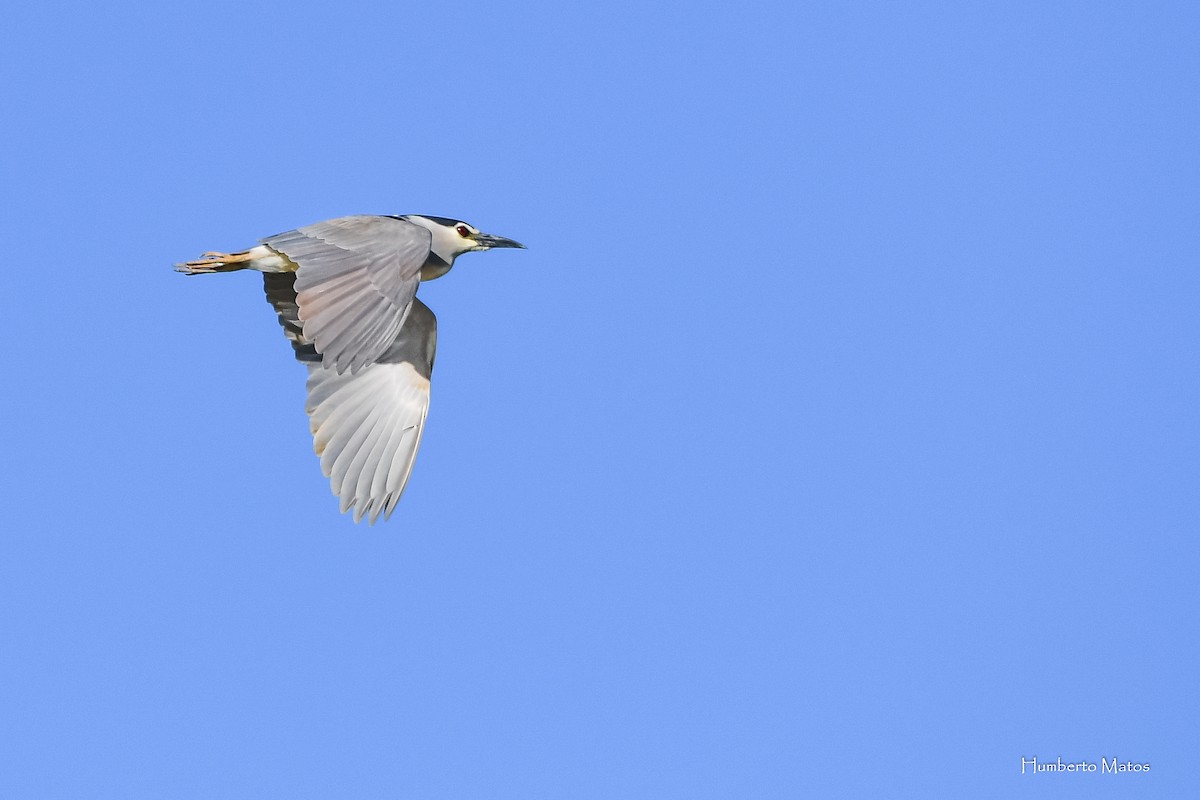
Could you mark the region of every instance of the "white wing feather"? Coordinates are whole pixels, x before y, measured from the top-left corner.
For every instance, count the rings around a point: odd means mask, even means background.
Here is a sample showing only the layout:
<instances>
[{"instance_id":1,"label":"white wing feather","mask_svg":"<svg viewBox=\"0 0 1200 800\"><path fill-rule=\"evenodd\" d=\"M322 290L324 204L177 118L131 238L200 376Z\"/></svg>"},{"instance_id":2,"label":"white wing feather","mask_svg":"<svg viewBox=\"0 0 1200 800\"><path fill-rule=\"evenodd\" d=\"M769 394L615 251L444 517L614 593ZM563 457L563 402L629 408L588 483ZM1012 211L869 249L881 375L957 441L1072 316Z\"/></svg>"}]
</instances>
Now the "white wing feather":
<instances>
[{"instance_id":1,"label":"white wing feather","mask_svg":"<svg viewBox=\"0 0 1200 800\"><path fill-rule=\"evenodd\" d=\"M421 439L429 405L430 383L408 362L371 364L355 374L343 373L315 364L309 366L307 411L310 415L315 451L320 456L323 473L330 478L333 493L340 498L342 512L353 509L356 522L367 516L372 524L382 515L389 516L399 499L411 474Z\"/></svg>"}]
</instances>

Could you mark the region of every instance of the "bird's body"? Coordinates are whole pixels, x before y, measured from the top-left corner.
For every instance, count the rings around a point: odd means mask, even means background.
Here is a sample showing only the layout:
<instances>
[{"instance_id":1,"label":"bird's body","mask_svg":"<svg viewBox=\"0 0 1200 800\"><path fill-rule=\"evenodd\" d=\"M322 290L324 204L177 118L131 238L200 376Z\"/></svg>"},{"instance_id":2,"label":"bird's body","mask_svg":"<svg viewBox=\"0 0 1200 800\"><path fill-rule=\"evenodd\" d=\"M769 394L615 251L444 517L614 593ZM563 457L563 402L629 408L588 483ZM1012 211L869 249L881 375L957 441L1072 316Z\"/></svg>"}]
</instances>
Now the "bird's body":
<instances>
[{"instance_id":1,"label":"bird's body","mask_svg":"<svg viewBox=\"0 0 1200 800\"><path fill-rule=\"evenodd\" d=\"M251 269L264 273L264 289L299 360L308 367L307 402L315 448L343 512L353 509L356 523L366 516L372 523L391 514L411 473L428 411L430 379L436 346L436 317L415 295L419 282L446 275L460 254L500 247L524 247L513 240L488 235L463 222L444 217L357 215L330 220L265 238L258 246L236 253L207 253L202 259L177 265L179 271L190 275Z\"/></svg>"}]
</instances>

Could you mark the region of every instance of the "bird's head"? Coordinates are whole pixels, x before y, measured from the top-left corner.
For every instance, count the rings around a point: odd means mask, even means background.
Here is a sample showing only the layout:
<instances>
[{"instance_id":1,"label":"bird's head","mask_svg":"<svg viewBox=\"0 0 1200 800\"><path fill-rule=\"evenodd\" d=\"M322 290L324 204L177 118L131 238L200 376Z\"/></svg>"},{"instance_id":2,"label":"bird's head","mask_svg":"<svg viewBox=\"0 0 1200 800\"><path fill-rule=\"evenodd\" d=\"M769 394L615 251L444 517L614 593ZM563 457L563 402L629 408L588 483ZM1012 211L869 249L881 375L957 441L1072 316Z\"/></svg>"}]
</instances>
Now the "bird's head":
<instances>
[{"instance_id":1,"label":"bird's head","mask_svg":"<svg viewBox=\"0 0 1200 800\"><path fill-rule=\"evenodd\" d=\"M524 249L524 245L511 239L484 233L468 223L450 218L424 215L408 215L403 218L428 229L432 235L431 249L433 254L446 262L447 266L451 265L457 256L467 252L484 251L495 248L519 248Z\"/></svg>"}]
</instances>

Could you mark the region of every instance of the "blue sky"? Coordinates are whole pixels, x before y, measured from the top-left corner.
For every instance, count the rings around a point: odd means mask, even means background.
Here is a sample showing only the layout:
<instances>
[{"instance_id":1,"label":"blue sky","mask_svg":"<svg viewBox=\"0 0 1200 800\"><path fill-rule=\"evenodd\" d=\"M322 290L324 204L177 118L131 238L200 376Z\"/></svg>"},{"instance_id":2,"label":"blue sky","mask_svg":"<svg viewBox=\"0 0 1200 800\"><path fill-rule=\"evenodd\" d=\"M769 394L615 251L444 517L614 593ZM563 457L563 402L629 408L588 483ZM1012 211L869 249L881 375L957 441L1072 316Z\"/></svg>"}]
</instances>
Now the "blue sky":
<instances>
[{"instance_id":1,"label":"blue sky","mask_svg":"<svg viewBox=\"0 0 1200 800\"><path fill-rule=\"evenodd\" d=\"M132 4L22 5L7 12L0 159L9 378L0 406L7 424L0 518L0 796L47 798L423 798L1169 797L1194 787L1197 738L1197 414L1200 13L1192 3L639 4ZM462 258L451 275L420 290L440 320L430 422L412 480L392 521L367 529L340 515L310 448L303 378L252 273L182 278L171 263L344 213L455 215L530 247ZM1020 759L1149 762L1148 775L1020 775Z\"/></svg>"}]
</instances>

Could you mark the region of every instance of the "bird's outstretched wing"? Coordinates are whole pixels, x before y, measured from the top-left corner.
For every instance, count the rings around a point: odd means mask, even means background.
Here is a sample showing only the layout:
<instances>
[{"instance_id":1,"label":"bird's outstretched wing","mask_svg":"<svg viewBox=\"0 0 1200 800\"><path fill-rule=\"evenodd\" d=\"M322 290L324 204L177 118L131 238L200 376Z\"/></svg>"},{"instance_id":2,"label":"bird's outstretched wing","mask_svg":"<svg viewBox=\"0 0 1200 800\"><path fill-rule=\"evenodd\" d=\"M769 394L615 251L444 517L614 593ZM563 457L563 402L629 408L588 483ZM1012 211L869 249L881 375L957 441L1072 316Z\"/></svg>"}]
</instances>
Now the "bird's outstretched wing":
<instances>
[{"instance_id":1,"label":"bird's outstretched wing","mask_svg":"<svg viewBox=\"0 0 1200 800\"><path fill-rule=\"evenodd\" d=\"M380 516L389 517L407 484L418 450L429 405L430 377L436 349L436 318L430 309L414 297L403 327L377 359L355 372L340 372L328 365L306 335L306 325L300 322L296 288L301 278L289 273L265 273L264 280L267 298L276 310L287 338L292 342L297 358L309 369L306 409L324 474L331 479L332 492L340 498L342 512L353 509L356 523L366 515L373 524Z\"/></svg>"},{"instance_id":2,"label":"bird's outstretched wing","mask_svg":"<svg viewBox=\"0 0 1200 800\"><path fill-rule=\"evenodd\" d=\"M377 361L380 355L393 345L410 311L422 268L430 252L431 234L427 229L403 219L358 214L330 220L265 238L261 242L297 265L295 287L304 336L321 356L324 365L337 373L356 372Z\"/></svg>"}]
</instances>

